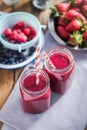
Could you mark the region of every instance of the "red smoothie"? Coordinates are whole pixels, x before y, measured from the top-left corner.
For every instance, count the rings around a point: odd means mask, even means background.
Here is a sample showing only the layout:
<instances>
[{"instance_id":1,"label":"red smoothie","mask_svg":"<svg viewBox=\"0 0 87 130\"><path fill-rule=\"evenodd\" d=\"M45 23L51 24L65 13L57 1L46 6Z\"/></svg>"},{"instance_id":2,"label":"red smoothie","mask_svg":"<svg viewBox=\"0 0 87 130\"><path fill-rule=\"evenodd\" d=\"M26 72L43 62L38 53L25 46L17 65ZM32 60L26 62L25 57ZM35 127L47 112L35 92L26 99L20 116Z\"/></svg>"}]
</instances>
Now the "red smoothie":
<instances>
[{"instance_id":1,"label":"red smoothie","mask_svg":"<svg viewBox=\"0 0 87 130\"><path fill-rule=\"evenodd\" d=\"M20 91L22 98L23 105L24 109L26 112L35 113L39 113L43 112L49 108L50 106L50 100L51 92L49 82L49 78L48 80L47 74L42 71L41 71L39 79L40 79L39 83L40 84L36 85L36 75L34 71L31 73L23 76L21 80L22 80L20 87ZM44 75L45 73L45 77Z\"/></svg>"},{"instance_id":2,"label":"red smoothie","mask_svg":"<svg viewBox=\"0 0 87 130\"><path fill-rule=\"evenodd\" d=\"M64 94L69 87L70 87L72 79L73 79L73 72L75 64L73 57L70 51L69 50L64 48L65 49L58 47L56 47L49 51L48 55L53 64L54 64L55 68L55 69L50 66L49 65L46 61L45 66L45 70L48 74L50 78L50 81L51 89L55 92Z\"/></svg>"}]
</instances>

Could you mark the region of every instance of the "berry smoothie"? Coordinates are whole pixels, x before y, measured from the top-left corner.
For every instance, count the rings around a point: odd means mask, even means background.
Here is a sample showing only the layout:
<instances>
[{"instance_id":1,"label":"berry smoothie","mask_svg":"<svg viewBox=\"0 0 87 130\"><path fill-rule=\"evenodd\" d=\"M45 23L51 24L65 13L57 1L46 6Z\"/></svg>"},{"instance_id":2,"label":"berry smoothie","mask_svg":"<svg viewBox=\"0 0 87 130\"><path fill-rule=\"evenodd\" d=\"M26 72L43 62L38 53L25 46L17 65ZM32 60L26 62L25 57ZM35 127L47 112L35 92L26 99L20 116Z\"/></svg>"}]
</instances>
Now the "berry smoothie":
<instances>
[{"instance_id":1,"label":"berry smoothie","mask_svg":"<svg viewBox=\"0 0 87 130\"><path fill-rule=\"evenodd\" d=\"M48 55L53 64L54 64L55 68L55 69L50 66L49 65L46 61L45 64L45 70L48 74L50 78L50 81L51 89L55 92L64 94L66 91L70 86L73 78L73 74L75 63L73 57L71 53L68 49L61 47L57 47L52 49L48 52Z\"/></svg>"},{"instance_id":2,"label":"berry smoothie","mask_svg":"<svg viewBox=\"0 0 87 130\"><path fill-rule=\"evenodd\" d=\"M41 69L39 78L40 80L38 85L36 85L36 73L34 69L34 71L30 70L30 71L25 73L22 77L20 81L20 92L22 97L23 107L26 112L33 113L39 113L43 112L49 108L50 106L50 100L51 92L50 88L49 79L48 75L43 71Z\"/></svg>"}]
</instances>

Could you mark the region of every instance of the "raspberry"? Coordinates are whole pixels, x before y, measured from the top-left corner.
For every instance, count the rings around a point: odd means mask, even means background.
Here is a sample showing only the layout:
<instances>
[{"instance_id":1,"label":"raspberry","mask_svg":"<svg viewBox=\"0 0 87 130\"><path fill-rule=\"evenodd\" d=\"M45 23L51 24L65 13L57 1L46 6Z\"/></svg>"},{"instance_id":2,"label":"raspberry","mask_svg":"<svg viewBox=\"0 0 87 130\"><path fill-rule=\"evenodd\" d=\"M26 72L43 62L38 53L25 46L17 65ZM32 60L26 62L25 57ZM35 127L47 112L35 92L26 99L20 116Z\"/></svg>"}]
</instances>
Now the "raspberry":
<instances>
[{"instance_id":1,"label":"raspberry","mask_svg":"<svg viewBox=\"0 0 87 130\"><path fill-rule=\"evenodd\" d=\"M17 40L18 33L14 30L11 34L10 39L13 40Z\"/></svg>"},{"instance_id":2,"label":"raspberry","mask_svg":"<svg viewBox=\"0 0 87 130\"><path fill-rule=\"evenodd\" d=\"M15 30L19 35L22 31L20 29L15 29Z\"/></svg>"},{"instance_id":3,"label":"raspberry","mask_svg":"<svg viewBox=\"0 0 87 130\"><path fill-rule=\"evenodd\" d=\"M18 22L17 24L19 28L23 28L25 25L26 24L22 21Z\"/></svg>"},{"instance_id":4,"label":"raspberry","mask_svg":"<svg viewBox=\"0 0 87 130\"><path fill-rule=\"evenodd\" d=\"M23 31L26 36L29 36L31 32L31 29L29 28L25 28Z\"/></svg>"},{"instance_id":5,"label":"raspberry","mask_svg":"<svg viewBox=\"0 0 87 130\"><path fill-rule=\"evenodd\" d=\"M22 43L27 41L27 37L24 33L20 33L19 35L18 33L17 40L20 44L22 41Z\"/></svg>"},{"instance_id":6,"label":"raspberry","mask_svg":"<svg viewBox=\"0 0 87 130\"><path fill-rule=\"evenodd\" d=\"M13 26L13 29L23 29L25 25L25 23L21 21L17 23Z\"/></svg>"},{"instance_id":7,"label":"raspberry","mask_svg":"<svg viewBox=\"0 0 87 130\"><path fill-rule=\"evenodd\" d=\"M12 32L13 31L9 28L5 29L4 33L6 36L10 36Z\"/></svg>"},{"instance_id":8,"label":"raspberry","mask_svg":"<svg viewBox=\"0 0 87 130\"><path fill-rule=\"evenodd\" d=\"M36 32L32 27L31 34L29 36L29 40L31 40L36 36Z\"/></svg>"}]
</instances>

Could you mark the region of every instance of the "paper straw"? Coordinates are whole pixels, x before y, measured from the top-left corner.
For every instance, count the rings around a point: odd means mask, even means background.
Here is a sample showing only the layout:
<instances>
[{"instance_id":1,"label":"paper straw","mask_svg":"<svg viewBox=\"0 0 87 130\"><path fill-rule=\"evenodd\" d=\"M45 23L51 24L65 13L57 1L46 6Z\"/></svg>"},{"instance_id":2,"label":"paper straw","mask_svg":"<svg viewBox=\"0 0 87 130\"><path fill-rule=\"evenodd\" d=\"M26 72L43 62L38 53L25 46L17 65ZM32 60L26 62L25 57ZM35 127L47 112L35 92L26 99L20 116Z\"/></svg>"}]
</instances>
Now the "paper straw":
<instances>
[{"instance_id":1,"label":"paper straw","mask_svg":"<svg viewBox=\"0 0 87 130\"><path fill-rule=\"evenodd\" d=\"M54 64L52 62L45 51L43 51L43 54L49 65L53 68L55 68Z\"/></svg>"},{"instance_id":2,"label":"paper straw","mask_svg":"<svg viewBox=\"0 0 87 130\"><path fill-rule=\"evenodd\" d=\"M39 77L40 65L40 46L38 44L36 51L37 54L36 59L36 83L38 86L39 82Z\"/></svg>"}]
</instances>

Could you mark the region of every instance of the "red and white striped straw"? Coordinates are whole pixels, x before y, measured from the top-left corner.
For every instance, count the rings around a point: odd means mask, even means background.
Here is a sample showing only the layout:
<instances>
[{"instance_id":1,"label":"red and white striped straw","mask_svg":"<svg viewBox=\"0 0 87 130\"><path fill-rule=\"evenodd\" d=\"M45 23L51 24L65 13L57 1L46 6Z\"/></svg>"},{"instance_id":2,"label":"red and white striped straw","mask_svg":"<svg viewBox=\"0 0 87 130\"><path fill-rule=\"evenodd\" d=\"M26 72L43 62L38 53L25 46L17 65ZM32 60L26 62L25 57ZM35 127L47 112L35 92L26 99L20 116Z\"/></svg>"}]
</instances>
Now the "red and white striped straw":
<instances>
[{"instance_id":1,"label":"red and white striped straw","mask_svg":"<svg viewBox=\"0 0 87 130\"><path fill-rule=\"evenodd\" d=\"M54 64L52 62L45 51L43 51L43 54L48 63L51 67L55 68Z\"/></svg>"},{"instance_id":2,"label":"red and white striped straw","mask_svg":"<svg viewBox=\"0 0 87 130\"><path fill-rule=\"evenodd\" d=\"M36 59L36 83L38 86L39 82L39 77L40 65L40 46L38 44L36 51L37 54Z\"/></svg>"}]
</instances>

